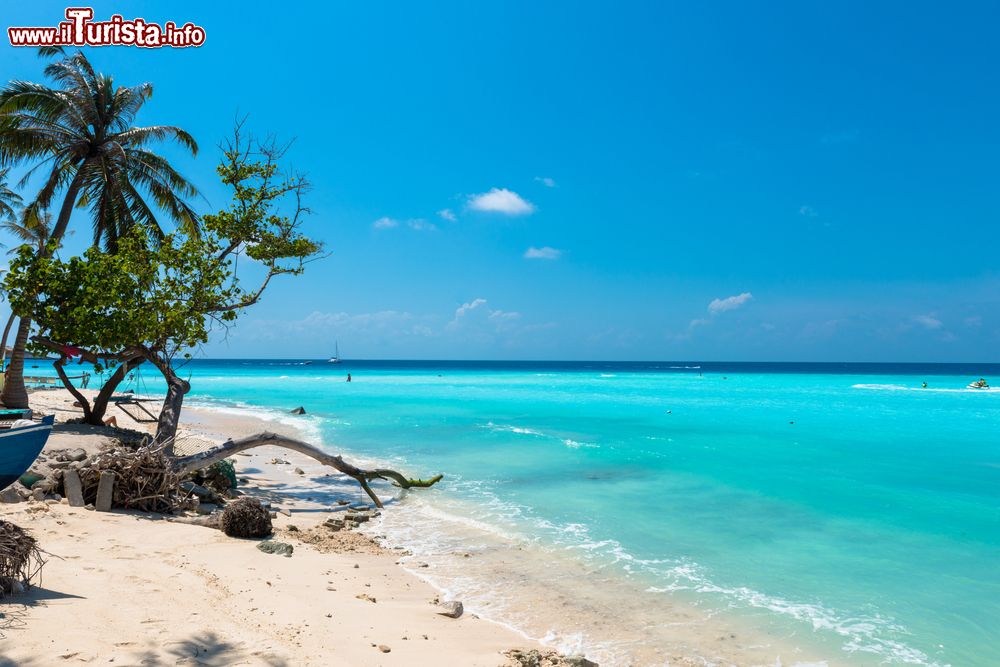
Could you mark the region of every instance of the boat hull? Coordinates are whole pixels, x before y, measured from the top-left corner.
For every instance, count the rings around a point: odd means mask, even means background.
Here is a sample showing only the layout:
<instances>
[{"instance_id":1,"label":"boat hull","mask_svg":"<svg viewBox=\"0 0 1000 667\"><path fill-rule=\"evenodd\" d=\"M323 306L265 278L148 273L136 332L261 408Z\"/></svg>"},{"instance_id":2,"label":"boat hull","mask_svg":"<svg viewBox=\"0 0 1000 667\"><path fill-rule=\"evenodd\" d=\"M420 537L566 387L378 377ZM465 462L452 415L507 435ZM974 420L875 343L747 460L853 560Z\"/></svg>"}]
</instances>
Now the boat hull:
<instances>
[{"instance_id":1,"label":"boat hull","mask_svg":"<svg viewBox=\"0 0 1000 667\"><path fill-rule=\"evenodd\" d=\"M0 489L6 488L27 471L40 453L46 443L52 428L54 417L50 415L45 417L41 422L24 427L11 429L6 431L0 431Z\"/></svg>"}]
</instances>

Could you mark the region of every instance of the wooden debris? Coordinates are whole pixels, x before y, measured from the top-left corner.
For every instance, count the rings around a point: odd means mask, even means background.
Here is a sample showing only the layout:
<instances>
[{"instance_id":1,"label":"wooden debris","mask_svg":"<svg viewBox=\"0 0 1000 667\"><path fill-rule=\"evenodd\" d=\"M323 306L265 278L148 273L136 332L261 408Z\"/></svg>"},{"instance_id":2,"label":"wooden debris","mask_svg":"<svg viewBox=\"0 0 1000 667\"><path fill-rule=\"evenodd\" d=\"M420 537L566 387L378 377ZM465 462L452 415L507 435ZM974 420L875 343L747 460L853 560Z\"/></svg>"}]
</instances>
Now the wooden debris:
<instances>
[{"instance_id":1,"label":"wooden debris","mask_svg":"<svg viewBox=\"0 0 1000 667\"><path fill-rule=\"evenodd\" d=\"M31 586L32 580L38 576L45 562L35 540L23 529L7 521L0 519L0 600L6 595L22 592Z\"/></svg>"}]
</instances>

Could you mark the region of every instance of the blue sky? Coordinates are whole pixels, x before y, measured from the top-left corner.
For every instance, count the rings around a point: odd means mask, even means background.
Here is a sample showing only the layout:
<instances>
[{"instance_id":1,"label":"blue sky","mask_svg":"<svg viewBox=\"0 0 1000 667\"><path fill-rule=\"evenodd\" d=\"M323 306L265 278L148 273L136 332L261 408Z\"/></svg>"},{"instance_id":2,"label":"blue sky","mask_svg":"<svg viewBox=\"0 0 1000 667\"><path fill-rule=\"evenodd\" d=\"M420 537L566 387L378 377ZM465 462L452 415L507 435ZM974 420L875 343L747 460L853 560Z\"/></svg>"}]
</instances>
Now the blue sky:
<instances>
[{"instance_id":1,"label":"blue sky","mask_svg":"<svg viewBox=\"0 0 1000 667\"><path fill-rule=\"evenodd\" d=\"M314 181L308 230L334 253L298 279L281 281L234 329L204 348L206 356L327 356L338 339L343 357L375 358L996 361L1000 332L1000 276L996 251L1000 237L1000 80L996 4L870 3L598 3L588 2L286 3L121 2L93 2L98 20L117 12L161 23L193 21L207 29L204 47L184 50L113 47L88 50L92 62L124 84L152 81L156 91L139 122L179 124L193 133L203 149L195 159L164 150L204 191L203 212L224 206L228 196L216 185L217 146L238 114L249 114L252 129L297 139L288 157ZM55 25L66 4L38 1L5 8L4 25ZM0 49L1 78L41 79L42 60L5 42ZM74 221L79 244L87 237L87 219Z\"/></svg>"}]
</instances>

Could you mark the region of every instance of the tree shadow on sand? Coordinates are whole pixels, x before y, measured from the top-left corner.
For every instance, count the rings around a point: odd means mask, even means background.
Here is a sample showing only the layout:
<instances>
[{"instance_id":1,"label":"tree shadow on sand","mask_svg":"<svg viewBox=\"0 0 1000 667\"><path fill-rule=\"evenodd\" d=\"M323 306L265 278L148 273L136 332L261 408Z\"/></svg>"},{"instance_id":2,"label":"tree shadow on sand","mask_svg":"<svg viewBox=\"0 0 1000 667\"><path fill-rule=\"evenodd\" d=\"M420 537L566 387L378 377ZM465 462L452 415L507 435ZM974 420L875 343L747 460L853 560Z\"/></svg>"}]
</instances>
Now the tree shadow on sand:
<instances>
[{"instance_id":1,"label":"tree shadow on sand","mask_svg":"<svg viewBox=\"0 0 1000 667\"><path fill-rule=\"evenodd\" d=\"M0 601L0 640L9 639L10 631L15 631L26 627L29 608L41 601L68 599L83 599L79 596L48 589L36 585L31 587L28 591L15 597L6 598ZM6 667L15 664L8 661L0 654L0 667ZM17 664L26 664L22 662Z\"/></svg>"},{"instance_id":2,"label":"tree shadow on sand","mask_svg":"<svg viewBox=\"0 0 1000 667\"><path fill-rule=\"evenodd\" d=\"M196 665L200 667L223 667L237 663L242 664L248 660L252 664L266 665L270 667L289 667L287 661L266 651L249 651L240 643L226 641L211 631L204 631L183 640L165 642L159 650L148 650L139 656L135 664L147 667L157 667L169 665ZM1 663L0 667L7 667Z\"/></svg>"}]
</instances>

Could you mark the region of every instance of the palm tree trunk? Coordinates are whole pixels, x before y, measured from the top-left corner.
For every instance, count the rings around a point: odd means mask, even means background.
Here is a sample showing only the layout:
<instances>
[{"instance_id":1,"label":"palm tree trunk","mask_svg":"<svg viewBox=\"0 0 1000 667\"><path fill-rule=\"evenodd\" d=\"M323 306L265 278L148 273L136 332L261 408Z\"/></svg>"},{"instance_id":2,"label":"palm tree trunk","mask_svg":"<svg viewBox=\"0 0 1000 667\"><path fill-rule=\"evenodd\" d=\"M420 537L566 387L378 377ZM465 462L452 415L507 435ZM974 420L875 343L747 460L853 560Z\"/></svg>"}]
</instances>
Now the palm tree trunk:
<instances>
[{"instance_id":1,"label":"palm tree trunk","mask_svg":"<svg viewBox=\"0 0 1000 667\"><path fill-rule=\"evenodd\" d=\"M0 402L11 408L29 408L23 376L25 349L32 321L22 317L12 353L10 366L6 374L3 391L0 395ZM49 239L57 242L53 245L49 245L41 251L40 256L45 257L59 245L66 231L78 194L83 182L81 164L69 186L64 199L57 222Z\"/></svg>"},{"instance_id":2,"label":"palm tree trunk","mask_svg":"<svg viewBox=\"0 0 1000 667\"><path fill-rule=\"evenodd\" d=\"M7 342L10 330L16 317L16 314L12 312L7 322L3 332L2 339L0 342L0 370L2 370L3 362L5 362L7 357L6 354Z\"/></svg>"},{"instance_id":3,"label":"palm tree trunk","mask_svg":"<svg viewBox=\"0 0 1000 667\"><path fill-rule=\"evenodd\" d=\"M87 162L83 162L78 169L73 179L68 188L56 223L49 237L49 241L56 240L55 247L58 247L67 229L72 212L75 206L78 193L82 186L83 181L82 176L83 169Z\"/></svg>"},{"instance_id":4,"label":"palm tree trunk","mask_svg":"<svg viewBox=\"0 0 1000 667\"><path fill-rule=\"evenodd\" d=\"M25 386L23 376L25 350L32 323L30 319L22 317L20 320L10 364L7 374L0 400L6 408L29 408L28 395Z\"/></svg>"}]
</instances>

